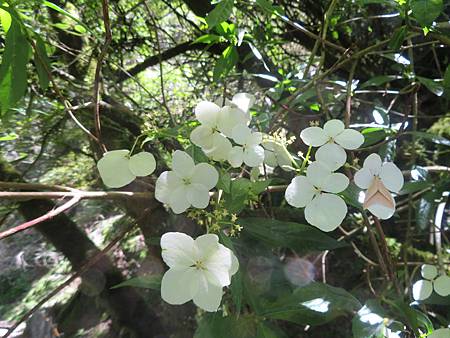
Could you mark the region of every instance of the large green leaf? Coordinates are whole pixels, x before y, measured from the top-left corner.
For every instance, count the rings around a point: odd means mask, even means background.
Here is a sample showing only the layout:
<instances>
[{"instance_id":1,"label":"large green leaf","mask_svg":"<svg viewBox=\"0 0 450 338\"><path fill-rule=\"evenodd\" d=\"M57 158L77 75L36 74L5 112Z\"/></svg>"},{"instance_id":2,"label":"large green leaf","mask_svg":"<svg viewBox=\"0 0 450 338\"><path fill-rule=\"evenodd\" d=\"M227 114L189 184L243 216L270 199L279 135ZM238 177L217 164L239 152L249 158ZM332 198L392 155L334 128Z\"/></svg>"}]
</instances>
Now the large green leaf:
<instances>
[{"instance_id":1,"label":"large green leaf","mask_svg":"<svg viewBox=\"0 0 450 338\"><path fill-rule=\"evenodd\" d=\"M297 251L328 250L345 246L346 244L335 239L329 236L312 226L291 222L287 222L262 218L240 218L239 223L243 228L242 235L248 237L257 239L261 243L271 247L287 247Z\"/></svg>"},{"instance_id":2,"label":"large green leaf","mask_svg":"<svg viewBox=\"0 0 450 338\"><path fill-rule=\"evenodd\" d=\"M444 90L442 83L434 81L433 79L426 78L418 76L417 77L417 78L421 84L422 84L435 95L440 96L443 94Z\"/></svg>"},{"instance_id":3,"label":"large green leaf","mask_svg":"<svg viewBox=\"0 0 450 338\"><path fill-rule=\"evenodd\" d=\"M433 22L440 14L443 10L444 6L442 0L411 0L410 5L412 12L414 16L419 23L424 26L430 26Z\"/></svg>"},{"instance_id":4,"label":"large green leaf","mask_svg":"<svg viewBox=\"0 0 450 338\"><path fill-rule=\"evenodd\" d=\"M361 308L355 316L352 321L352 330L354 338L368 338L377 337L382 334L385 328L386 323L385 318L385 312L377 300L368 300L366 304Z\"/></svg>"},{"instance_id":5,"label":"large green leaf","mask_svg":"<svg viewBox=\"0 0 450 338\"><path fill-rule=\"evenodd\" d=\"M340 316L347 315L361 308L359 301L349 293L343 289L330 286L326 284L314 282L304 287L300 287L294 290L292 294L282 297L266 307L263 315L269 318L290 321L302 325L319 325L330 321Z\"/></svg>"},{"instance_id":6,"label":"large green leaf","mask_svg":"<svg viewBox=\"0 0 450 338\"><path fill-rule=\"evenodd\" d=\"M199 324L194 336L194 338L250 338L256 337L256 318L249 316L241 316L238 318L231 316L223 317L221 313L215 313L213 314L208 314L204 315Z\"/></svg>"},{"instance_id":7,"label":"large green leaf","mask_svg":"<svg viewBox=\"0 0 450 338\"><path fill-rule=\"evenodd\" d=\"M214 81L218 81L222 78L228 75L228 74L233 68L236 64L238 60L238 53L236 47L230 44L223 52L217 61L214 68L213 73L213 77Z\"/></svg>"},{"instance_id":8,"label":"large green leaf","mask_svg":"<svg viewBox=\"0 0 450 338\"><path fill-rule=\"evenodd\" d=\"M233 9L234 4L234 0L222 0L221 2L217 4L213 10L207 15L206 20L207 23L209 28L211 28L222 22L227 20L231 14Z\"/></svg>"},{"instance_id":9,"label":"large green leaf","mask_svg":"<svg viewBox=\"0 0 450 338\"><path fill-rule=\"evenodd\" d=\"M2 115L7 111L24 96L27 86L27 77L26 66L28 62L30 54L30 46L25 35L22 31L20 24L14 19L11 22L10 27L6 36L5 47L0 68L0 103Z\"/></svg>"}]
</instances>

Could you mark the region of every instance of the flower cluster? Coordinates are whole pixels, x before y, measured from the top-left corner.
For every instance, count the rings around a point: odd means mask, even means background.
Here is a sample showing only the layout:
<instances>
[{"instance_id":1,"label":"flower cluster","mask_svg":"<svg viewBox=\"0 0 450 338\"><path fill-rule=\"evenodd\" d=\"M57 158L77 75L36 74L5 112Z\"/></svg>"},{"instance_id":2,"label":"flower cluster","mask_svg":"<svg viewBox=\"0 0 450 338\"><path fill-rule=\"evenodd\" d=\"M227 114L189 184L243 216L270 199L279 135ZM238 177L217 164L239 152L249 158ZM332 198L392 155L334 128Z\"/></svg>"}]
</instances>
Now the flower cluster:
<instances>
[{"instance_id":1,"label":"flower cluster","mask_svg":"<svg viewBox=\"0 0 450 338\"><path fill-rule=\"evenodd\" d=\"M234 167L239 167L244 163L251 167L256 167L263 163L264 159L264 149L259 145L262 141L262 134L258 132L252 132L248 125L251 119L248 111L255 101L254 96L244 93L240 93L235 95L231 101L225 99L223 105L218 102L201 101L195 108L195 114L197 119L201 124L192 131L190 136L191 142L200 147L207 156L216 161L228 161ZM237 145L233 146L230 139Z\"/></svg>"},{"instance_id":2,"label":"flower cluster","mask_svg":"<svg viewBox=\"0 0 450 338\"><path fill-rule=\"evenodd\" d=\"M156 162L154 157L151 153L145 152L141 152L131 156L129 150L114 150L104 153L102 158L98 161L97 166L98 169L103 182L107 187L114 188L120 188L130 183L138 176L146 176L152 174L156 167Z\"/></svg>"},{"instance_id":3,"label":"flower cluster","mask_svg":"<svg viewBox=\"0 0 450 338\"><path fill-rule=\"evenodd\" d=\"M354 179L356 185L362 189L366 189L363 207L368 210L373 214L381 219L388 219L395 213L395 201L390 192L398 193L403 186L404 182L403 174L395 164L390 162L383 163L379 155L374 153L367 157L363 164L363 168L356 172Z\"/></svg>"},{"instance_id":4,"label":"flower cluster","mask_svg":"<svg viewBox=\"0 0 450 338\"><path fill-rule=\"evenodd\" d=\"M424 278L415 282L412 288L412 294L414 299L418 301L425 300L430 297L434 289L435 292L442 297L446 297L450 295L450 277L446 275L440 275L438 278L438 271L436 267L432 265L424 264L421 268L421 275Z\"/></svg>"},{"instance_id":5,"label":"flower cluster","mask_svg":"<svg viewBox=\"0 0 450 338\"><path fill-rule=\"evenodd\" d=\"M219 243L217 235L211 234L202 235L195 239L183 233L175 232L170 232L164 234L161 238L162 257L164 261L170 269L164 274L161 285L161 295L163 300L170 304L183 304L191 300L199 307L210 312L216 311L220 305L222 297L222 291L223 287L230 285L232 276L238 271L239 264L236 257L231 250Z\"/></svg>"}]
</instances>

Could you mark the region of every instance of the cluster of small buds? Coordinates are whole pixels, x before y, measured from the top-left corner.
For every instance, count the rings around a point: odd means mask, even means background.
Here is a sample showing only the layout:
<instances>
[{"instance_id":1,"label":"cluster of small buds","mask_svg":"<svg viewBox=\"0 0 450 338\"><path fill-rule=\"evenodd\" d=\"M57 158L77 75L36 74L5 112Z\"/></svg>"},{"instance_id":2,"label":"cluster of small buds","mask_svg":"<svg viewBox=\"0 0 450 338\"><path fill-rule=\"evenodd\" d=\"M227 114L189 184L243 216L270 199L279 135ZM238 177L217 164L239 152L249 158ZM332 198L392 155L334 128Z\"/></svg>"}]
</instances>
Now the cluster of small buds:
<instances>
[{"instance_id":1,"label":"cluster of small buds","mask_svg":"<svg viewBox=\"0 0 450 338\"><path fill-rule=\"evenodd\" d=\"M238 218L236 214L230 214L219 201L219 204L215 201L211 201L210 204L215 210L210 211L203 209L194 209L190 210L187 214L188 217L196 221L200 225L205 226L209 233L218 233L222 230L226 230L230 236L237 236L242 229L242 227L236 223Z\"/></svg>"}]
</instances>

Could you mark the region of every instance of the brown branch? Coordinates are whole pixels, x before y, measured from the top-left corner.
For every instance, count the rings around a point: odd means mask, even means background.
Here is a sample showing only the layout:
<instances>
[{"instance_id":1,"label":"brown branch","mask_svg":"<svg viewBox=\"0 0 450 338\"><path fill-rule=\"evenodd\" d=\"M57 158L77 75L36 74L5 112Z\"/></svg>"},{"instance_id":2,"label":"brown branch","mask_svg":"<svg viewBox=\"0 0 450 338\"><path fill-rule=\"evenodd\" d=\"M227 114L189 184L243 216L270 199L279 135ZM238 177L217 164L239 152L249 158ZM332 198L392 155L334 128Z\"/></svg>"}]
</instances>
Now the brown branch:
<instances>
[{"instance_id":1,"label":"brown branch","mask_svg":"<svg viewBox=\"0 0 450 338\"><path fill-rule=\"evenodd\" d=\"M22 189L31 190L39 190L60 191L80 191L80 190L73 188L63 186L59 185L51 185L36 183L11 182L8 182L0 181L0 188L7 189L15 189L24 190Z\"/></svg>"},{"instance_id":2,"label":"brown branch","mask_svg":"<svg viewBox=\"0 0 450 338\"><path fill-rule=\"evenodd\" d=\"M54 217L76 205L81 199L79 196L75 196L67 202L55 209L51 210L45 214L39 217L12 228L2 232L0 232L0 240L6 238L15 234L21 232L48 220Z\"/></svg>"},{"instance_id":3,"label":"brown branch","mask_svg":"<svg viewBox=\"0 0 450 338\"><path fill-rule=\"evenodd\" d=\"M108 0L102 0L102 5L103 19L105 30L105 40L98 58L96 67L95 71L93 100L94 104L94 120L95 132L98 139L101 151L106 152L106 147L101 141L101 132L100 109L99 95L100 85L100 77L103 60L105 59L109 46L112 40L112 33L111 33L108 4Z\"/></svg>"},{"instance_id":4,"label":"brown branch","mask_svg":"<svg viewBox=\"0 0 450 338\"><path fill-rule=\"evenodd\" d=\"M6 338L10 336L19 325L25 321L30 317L42 306L48 301L69 285L76 279L82 276L82 274L95 264L118 243L125 237L127 233L133 229L136 224L137 223L133 223L125 229L108 244L103 250L99 252L87 262L76 272L73 275L47 295L41 300L32 308L21 317L14 325L10 327L6 333L2 338ZM144 211L142 215L146 215L146 211Z\"/></svg>"}]
</instances>

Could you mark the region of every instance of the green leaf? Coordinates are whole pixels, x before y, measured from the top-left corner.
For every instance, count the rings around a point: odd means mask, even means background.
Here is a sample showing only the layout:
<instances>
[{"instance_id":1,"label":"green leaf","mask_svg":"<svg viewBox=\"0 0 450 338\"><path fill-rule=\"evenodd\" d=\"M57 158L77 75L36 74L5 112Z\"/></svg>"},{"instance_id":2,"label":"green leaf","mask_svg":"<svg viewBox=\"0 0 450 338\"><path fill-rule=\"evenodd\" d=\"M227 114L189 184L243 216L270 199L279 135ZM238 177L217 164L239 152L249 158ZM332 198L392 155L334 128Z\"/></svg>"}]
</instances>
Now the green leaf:
<instances>
[{"instance_id":1,"label":"green leaf","mask_svg":"<svg viewBox=\"0 0 450 338\"><path fill-rule=\"evenodd\" d=\"M222 40L222 37L218 35L212 34L205 34L196 39L192 44L202 43L209 44L219 42Z\"/></svg>"},{"instance_id":2,"label":"green leaf","mask_svg":"<svg viewBox=\"0 0 450 338\"><path fill-rule=\"evenodd\" d=\"M441 83L437 82L432 79L417 76L417 78L421 84L422 84L435 95L440 96L443 94L444 90L443 86Z\"/></svg>"},{"instance_id":3,"label":"green leaf","mask_svg":"<svg viewBox=\"0 0 450 338\"><path fill-rule=\"evenodd\" d=\"M7 11L1 8L0 9L0 22L2 26L5 33L7 33L11 25L12 17L11 19L11 14Z\"/></svg>"},{"instance_id":4,"label":"green leaf","mask_svg":"<svg viewBox=\"0 0 450 338\"><path fill-rule=\"evenodd\" d=\"M364 142L362 146L363 148L366 147L373 145L385 140L387 135L385 128L377 127L370 127L372 128L367 128L361 131L364 136Z\"/></svg>"},{"instance_id":5,"label":"green leaf","mask_svg":"<svg viewBox=\"0 0 450 338\"><path fill-rule=\"evenodd\" d=\"M407 26L403 26L397 29L396 29L388 45L389 49L396 50L398 50L401 46L406 37L408 31Z\"/></svg>"},{"instance_id":6,"label":"green leaf","mask_svg":"<svg viewBox=\"0 0 450 338\"><path fill-rule=\"evenodd\" d=\"M346 244L330 237L316 228L311 226L292 222L287 222L262 218L239 218L238 223L243 227L242 236L246 236L257 240L261 243L273 248L286 247L301 252L315 250L317 251L334 249L346 246Z\"/></svg>"},{"instance_id":7,"label":"green leaf","mask_svg":"<svg viewBox=\"0 0 450 338\"><path fill-rule=\"evenodd\" d=\"M251 190L252 184L249 179L243 178L237 178L239 179L232 180L229 193L224 193L224 207L231 213L239 213L245 206L245 202L248 198Z\"/></svg>"},{"instance_id":8,"label":"green leaf","mask_svg":"<svg viewBox=\"0 0 450 338\"><path fill-rule=\"evenodd\" d=\"M49 85L49 80L48 73L51 68L50 60L47 54L45 44L41 37L37 35L36 42L36 49L34 55L34 61L41 89L45 91Z\"/></svg>"},{"instance_id":9,"label":"green leaf","mask_svg":"<svg viewBox=\"0 0 450 338\"><path fill-rule=\"evenodd\" d=\"M257 328L256 338L287 338L287 335L283 332L277 327L275 326L271 326L267 323L261 322L259 322Z\"/></svg>"},{"instance_id":10,"label":"green leaf","mask_svg":"<svg viewBox=\"0 0 450 338\"><path fill-rule=\"evenodd\" d=\"M266 307L263 315L268 318L288 321L303 325L319 325L330 321L340 316L347 315L352 313L361 307L359 301L349 293L343 289L330 286L326 284L313 282L306 286L295 289L293 293L282 297Z\"/></svg>"},{"instance_id":11,"label":"green leaf","mask_svg":"<svg viewBox=\"0 0 450 338\"><path fill-rule=\"evenodd\" d=\"M440 15L444 8L442 0L411 0L410 5L412 12L417 21L423 26L430 26L436 18Z\"/></svg>"},{"instance_id":12,"label":"green leaf","mask_svg":"<svg viewBox=\"0 0 450 338\"><path fill-rule=\"evenodd\" d=\"M352 330L354 338L370 338L376 336L376 337L384 331L385 327L385 312L377 300L368 300L366 304L360 309L352 321Z\"/></svg>"},{"instance_id":13,"label":"green leaf","mask_svg":"<svg viewBox=\"0 0 450 338\"><path fill-rule=\"evenodd\" d=\"M450 99L450 65L448 66L447 67L444 76L444 80L443 85L445 97Z\"/></svg>"},{"instance_id":14,"label":"green leaf","mask_svg":"<svg viewBox=\"0 0 450 338\"><path fill-rule=\"evenodd\" d=\"M232 12L234 4L234 0L222 0L221 2L217 4L213 10L209 13L208 14L206 18L205 18L209 28L212 28L218 24L228 19Z\"/></svg>"},{"instance_id":15,"label":"green leaf","mask_svg":"<svg viewBox=\"0 0 450 338\"><path fill-rule=\"evenodd\" d=\"M228 75L228 74L236 64L238 60L238 54L237 50L235 46L229 45L223 52L217 61L213 73L213 78L216 82Z\"/></svg>"},{"instance_id":16,"label":"green leaf","mask_svg":"<svg viewBox=\"0 0 450 338\"><path fill-rule=\"evenodd\" d=\"M410 131L412 132L405 132L405 134L410 134L415 136L432 142L436 144L448 146L450 146L450 140L444 137L431 133L415 131Z\"/></svg>"},{"instance_id":17,"label":"green leaf","mask_svg":"<svg viewBox=\"0 0 450 338\"><path fill-rule=\"evenodd\" d=\"M194 338L248 338L256 336L256 321L254 317L248 316L241 316L237 318L231 316L223 317L221 313L216 313L212 314L208 313L203 316L194 335Z\"/></svg>"},{"instance_id":18,"label":"green leaf","mask_svg":"<svg viewBox=\"0 0 450 338\"><path fill-rule=\"evenodd\" d=\"M401 79L402 77L403 76L395 75L383 75L379 76L376 76L363 83L360 87L362 89L373 86L379 86L386 83L390 82L394 80Z\"/></svg>"},{"instance_id":19,"label":"green leaf","mask_svg":"<svg viewBox=\"0 0 450 338\"><path fill-rule=\"evenodd\" d=\"M427 188L433 185L433 183L428 181L415 181L413 182L406 182L403 187L399 193L399 195L403 195L416 192Z\"/></svg>"},{"instance_id":20,"label":"green leaf","mask_svg":"<svg viewBox=\"0 0 450 338\"><path fill-rule=\"evenodd\" d=\"M11 25L6 36L5 47L0 68L0 100L1 112L4 113L24 96L27 86L27 77L26 66L28 62L30 53L30 47L25 35L23 33L20 25L16 20L12 20Z\"/></svg>"},{"instance_id":21,"label":"green leaf","mask_svg":"<svg viewBox=\"0 0 450 338\"><path fill-rule=\"evenodd\" d=\"M123 282L112 287L110 288L113 289L124 287L133 287L149 289L155 290L159 290L160 288L162 277L161 275L145 275L147 276L142 276L129 279Z\"/></svg>"},{"instance_id":22,"label":"green leaf","mask_svg":"<svg viewBox=\"0 0 450 338\"><path fill-rule=\"evenodd\" d=\"M85 28L86 30L91 31L83 22L73 15L64 9L53 3L49 1L43 1L43 5L48 7L71 19L77 23Z\"/></svg>"}]
</instances>

